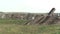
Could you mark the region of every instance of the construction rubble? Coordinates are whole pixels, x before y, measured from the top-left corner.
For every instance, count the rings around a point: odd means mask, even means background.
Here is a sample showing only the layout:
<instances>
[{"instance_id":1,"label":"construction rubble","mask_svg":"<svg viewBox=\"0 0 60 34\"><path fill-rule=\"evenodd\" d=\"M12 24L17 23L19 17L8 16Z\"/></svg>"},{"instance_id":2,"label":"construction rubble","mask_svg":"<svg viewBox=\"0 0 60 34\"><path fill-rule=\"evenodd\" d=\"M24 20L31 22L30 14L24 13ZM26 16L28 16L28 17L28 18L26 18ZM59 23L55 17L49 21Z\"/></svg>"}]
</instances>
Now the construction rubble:
<instances>
[{"instance_id":1,"label":"construction rubble","mask_svg":"<svg viewBox=\"0 0 60 34\"><path fill-rule=\"evenodd\" d=\"M55 24L59 22L60 20L59 16L54 16L54 11L57 9L53 8L52 8L50 12L45 16L44 15L38 16L39 15L34 16L37 17L33 20L31 20L25 23L25 25L43 25L41 24L46 25Z\"/></svg>"},{"instance_id":2,"label":"construction rubble","mask_svg":"<svg viewBox=\"0 0 60 34\"><path fill-rule=\"evenodd\" d=\"M57 9L53 8L48 12L50 13L23 13L19 12L21 13L17 12L5 12L7 13L3 12L0 12L0 20L1 18L4 19L15 19L22 20L26 20L28 21L23 24L26 25L48 25L53 24L60 23L60 13L55 13L53 12Z\"/></svg>"}]
</instances>

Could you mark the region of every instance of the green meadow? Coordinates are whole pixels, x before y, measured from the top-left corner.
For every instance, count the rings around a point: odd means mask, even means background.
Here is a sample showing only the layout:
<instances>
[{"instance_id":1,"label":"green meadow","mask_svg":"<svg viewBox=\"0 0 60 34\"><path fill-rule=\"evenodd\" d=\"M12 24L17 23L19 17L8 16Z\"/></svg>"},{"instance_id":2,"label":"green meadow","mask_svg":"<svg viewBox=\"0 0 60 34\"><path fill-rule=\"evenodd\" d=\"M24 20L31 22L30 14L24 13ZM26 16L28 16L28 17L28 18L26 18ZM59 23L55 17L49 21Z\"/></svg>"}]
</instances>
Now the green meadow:
<instances>
[{"instance_id":1,"label":"green meadow","mask_svg":"<svg viewBox=\"0 0 60 34\"><path fill-rule=\"evenodd\" d=\"M10 19L0 19L0 34L60 34L60 25L56 24L58 25L22 25L28 20L22 20Z\"/></svg>"}]
</instances>

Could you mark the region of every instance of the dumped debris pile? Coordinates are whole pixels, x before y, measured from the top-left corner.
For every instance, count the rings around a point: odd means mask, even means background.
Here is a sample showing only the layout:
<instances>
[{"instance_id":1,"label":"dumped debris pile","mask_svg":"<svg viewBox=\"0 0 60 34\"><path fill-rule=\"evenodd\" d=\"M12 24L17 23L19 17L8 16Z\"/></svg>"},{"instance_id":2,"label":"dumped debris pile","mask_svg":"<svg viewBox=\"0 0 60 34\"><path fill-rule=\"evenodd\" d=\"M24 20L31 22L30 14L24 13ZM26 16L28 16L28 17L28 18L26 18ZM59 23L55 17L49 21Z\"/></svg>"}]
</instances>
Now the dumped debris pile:
<instances>
[{"instance_id":1,"label":"dumped debris pile","mask_svg":"<svg viewBox=\"0 0 60 34\"><path fill-rule=\"evenodd\" d=\"M49 24L53 24L57 22L59 20L58 17L53 15L55 10L55 8L52 8L50 12L45 16L37 16L36 14L36 18L33 20L31 20L25 23L25 25L28 25L39 24L39 25L44 24L48 25Z\"/></svg>"},{"instance_id":2,"label":"dumped debris pile","mask_svg":"<svg viewBox=\"0 0 60 34\"><path fill-rule=\"evenodd\" d=\"M26 20L26 24L25 22L24 25L40 25L44 24L42 25L46 24L45 25L58 23L60 22L60 14L59 13L55 13L53 12L57 9L53 8L52 8L50 12L48 14L46 13L41 13L43 14L39 13L38 14L36 13L17 13L19 12L15 13L12 13L8 12L10 13L0 12L0 19L9 19L22 20Z\"/></svg>"}]
</instances>

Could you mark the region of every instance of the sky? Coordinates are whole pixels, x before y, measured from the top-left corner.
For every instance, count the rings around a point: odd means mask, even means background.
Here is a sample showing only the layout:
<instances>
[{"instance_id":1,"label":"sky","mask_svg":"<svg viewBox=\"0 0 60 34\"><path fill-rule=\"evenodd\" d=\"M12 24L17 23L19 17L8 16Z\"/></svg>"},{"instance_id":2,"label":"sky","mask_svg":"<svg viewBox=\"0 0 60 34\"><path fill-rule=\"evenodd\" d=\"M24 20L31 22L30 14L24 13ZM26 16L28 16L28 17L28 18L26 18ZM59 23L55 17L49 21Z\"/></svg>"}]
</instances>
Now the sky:
<instances>
[{"instance_id":1,"label":"sky","mask_svg":"<svg viewBox=\"0 0 60 34\"><path fill-rule=\"evenodd\" d=\"M55 14L56 13L60 13L60 0L0 0L0 12L24 12L37 13L48 13L52 8L56 8Z\"/></svg>"}]
</instances>

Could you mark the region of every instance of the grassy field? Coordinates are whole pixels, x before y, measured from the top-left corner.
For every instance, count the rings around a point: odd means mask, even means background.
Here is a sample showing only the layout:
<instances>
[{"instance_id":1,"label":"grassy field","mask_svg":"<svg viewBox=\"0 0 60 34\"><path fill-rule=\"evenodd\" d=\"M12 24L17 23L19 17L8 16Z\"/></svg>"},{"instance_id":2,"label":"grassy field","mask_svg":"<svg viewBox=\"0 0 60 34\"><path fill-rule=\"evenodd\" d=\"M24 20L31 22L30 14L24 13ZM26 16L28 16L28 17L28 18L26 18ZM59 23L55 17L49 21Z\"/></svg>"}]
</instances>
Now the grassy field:
<instances>
[{"instance_id":1,"label":"grassy field","mask_svg":"<svg viewBox=\"0 0 60 34\"><path fill-rule=\"evenodd\" d=\"M23 20L15 19L0 19L0 24L20 24L21 25L25 23L26 21L27 23L27 20Z\"/></svg>"},{"instance_id":2,"label":"grassy field","mask_svg":"<svg viewBox=\"0 0 60 34\"><path fill-rule=\"evenodd\" d=\"M25 22L27 21L25 20L18 20L6 19L0 19L0 34L60 34L60 25L21 25Z\"/></svg>"},{"instance_id":3,"label":"grassy field","mask_svg":"<svg viewBox=\"0 0 60 34\"><path fill-rule=\"evenodd\" d=\"M28 25L23 25L11 24L0 24L0 34L60 34L60 25L50 25L46 26L48 25L42 26L44 25L38 26L40 25L36 26L38 25L30 25L26 26Z\"/></svg>"}]
</instances>

